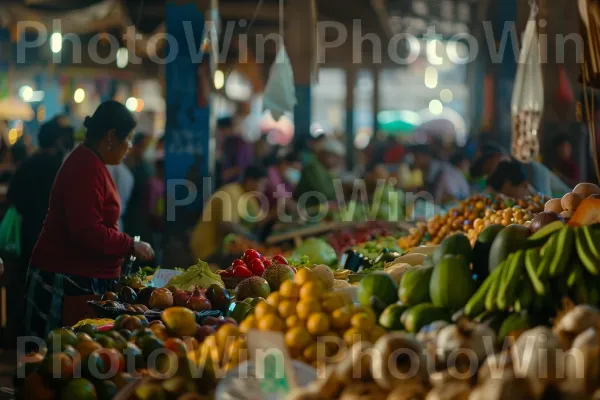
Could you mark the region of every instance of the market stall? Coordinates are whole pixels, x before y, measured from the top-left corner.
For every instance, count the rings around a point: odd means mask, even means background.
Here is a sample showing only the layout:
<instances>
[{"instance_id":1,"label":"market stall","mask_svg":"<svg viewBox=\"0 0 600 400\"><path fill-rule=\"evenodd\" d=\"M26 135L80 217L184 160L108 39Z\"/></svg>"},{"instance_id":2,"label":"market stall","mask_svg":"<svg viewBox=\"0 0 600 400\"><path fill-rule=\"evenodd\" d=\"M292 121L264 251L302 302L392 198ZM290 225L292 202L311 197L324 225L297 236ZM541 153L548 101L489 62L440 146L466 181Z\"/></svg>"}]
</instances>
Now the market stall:
<instances>
[{"instance_id":1,"label":"market stall","mask_svg":"<svg viewBox=\"0 0 600 400\"><path fill-rule=\"evenodd\" d=\"M439 243L415 241L416 236L377 238L352 244L340 257L332 248L328 258L311 261L310 257L327 257L328 252L311 252L316 243L295 249L288 259L282 255L265 256L249 248L234 264L215 273L202 261L184 271L148 270L123 279L118 293L110 292L90 304L100 316L51 332L39 352L23 356L16 387L25 398L102 399L151 399L258 398L323 399L336 398L439 399L494 398L541 399L551 391L570 398L595 399L599 391L597 330L600 325L600 187L583 183L561 199L529 199L525 202L468 200L464 209L480 213L455 225L456 214L451 213ZM284 364L270 364L268 359L257 357L258 350L279 350ZM375 262L344 270L358 254ZM545 351L543 359L528 355L531 348ZM433 229L441 217L435 217L424 225ZM353 275L362 275L352 283ZM416 357L397 356L410 353Z\"/></svg>"}]
</instances>

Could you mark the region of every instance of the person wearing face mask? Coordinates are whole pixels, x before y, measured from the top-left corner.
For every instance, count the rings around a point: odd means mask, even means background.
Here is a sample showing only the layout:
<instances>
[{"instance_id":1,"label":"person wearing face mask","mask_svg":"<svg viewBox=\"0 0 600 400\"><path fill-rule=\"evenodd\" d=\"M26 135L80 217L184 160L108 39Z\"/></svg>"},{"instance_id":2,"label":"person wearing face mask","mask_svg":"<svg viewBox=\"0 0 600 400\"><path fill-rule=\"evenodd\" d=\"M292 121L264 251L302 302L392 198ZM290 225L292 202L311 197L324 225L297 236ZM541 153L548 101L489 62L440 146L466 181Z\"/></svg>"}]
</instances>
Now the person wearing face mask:
<instances>
[{"instance_id":1,"label":"person wearing face mask","mask_svg":"<svg viewBox=\"0 0 600 400\"><path fill-rule=\"evenodd\" d=\"M136 120L123 104L113 101L108 101L101 104L92 116L85 119L87 134L85 142L72 151L65 160L57 175L51 192L47 216L31 257L27 279L25 325L27 335L43 337L51 330L62 326L62 309L64 297L100 294L112 290L115 282L120 276L122 263L126 257L134 256L142 261L148 261L154 258L154 251L148 243L136 241L131 237L119 231L120 203L116 186L105 165L119 165L131 146L130 137L136 125Z\"/></svg>"},{"instance_id":2,"label":"person wearing face mask","mask_svg":"<svg viewBox=\"0 0 600 400\"><path fill-rule=\"evenodd\" d=\"M328 201L336 201L336 192L333 179L338 176L343 169L345 150L344 146L340 141L328 138L320 142L316 150L316 155L303 169L300 180L295 190L294 197L297 201L306 194L313 193L318 193ZM306 207L311 207L319 205L319 198L313 195L306 197Z\"/></svg>"},{"instance_id":3,"label":"person wearing face mask","mask_svg":"<svg viewBox=\"0 0 600 400\"><path fill-rule=\"evenodd\" d=\"M270 210L278 208L278 201L285 201L285 206L288 211L295 211L295 203L291 197L300 179L301 173L301 165L298 158L297 153L292 152L285 156L277 159L273 165L268 168L268 179L265 191L266 196L269 201L269 206Z\"/></svg>"}]
</instances>

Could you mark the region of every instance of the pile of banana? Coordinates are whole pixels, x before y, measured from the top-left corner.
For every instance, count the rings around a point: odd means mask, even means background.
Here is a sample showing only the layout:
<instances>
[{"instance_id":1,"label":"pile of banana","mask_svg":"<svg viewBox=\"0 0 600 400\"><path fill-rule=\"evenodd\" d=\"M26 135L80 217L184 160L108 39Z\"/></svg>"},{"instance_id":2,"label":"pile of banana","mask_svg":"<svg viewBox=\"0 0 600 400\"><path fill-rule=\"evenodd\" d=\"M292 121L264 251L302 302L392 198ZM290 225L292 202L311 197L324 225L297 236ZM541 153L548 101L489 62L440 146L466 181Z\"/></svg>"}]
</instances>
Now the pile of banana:
<instances>
[{"instance_id":1,"label":"pile of banana","mask_svg":"<svg viewBox=\"0 0 600 400\"><path fill-rule=\"evenodd\" d=\"M589 226L575 227L566 225L534 245L530 242L523 248L509 254L507 258L494 269L465 306L465 315L474 317L486 312L513 310L519 312L526 309L538 310L565 296L570 298L579 304L589 304L596 305L600 303L600 231Z\"/></svg>"}]
</instances>

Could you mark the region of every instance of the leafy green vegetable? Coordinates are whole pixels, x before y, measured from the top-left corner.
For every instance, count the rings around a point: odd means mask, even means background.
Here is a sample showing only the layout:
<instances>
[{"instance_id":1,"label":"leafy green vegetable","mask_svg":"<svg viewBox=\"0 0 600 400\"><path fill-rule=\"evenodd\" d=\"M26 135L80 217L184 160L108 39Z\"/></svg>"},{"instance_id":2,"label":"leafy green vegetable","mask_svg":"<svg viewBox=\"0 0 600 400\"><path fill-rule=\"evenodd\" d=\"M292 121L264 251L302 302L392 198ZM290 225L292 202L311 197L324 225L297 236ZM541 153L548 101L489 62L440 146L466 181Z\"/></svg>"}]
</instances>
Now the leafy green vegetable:
<instances>
[{"instance_id":1,"label":"leafy green vegetable","mask_svg":"<svg viewBox=\"0 0 600 400\"><path fill-rule=\"evenodd\" d=\"M330 266L335 266L337 262L337 255L335 251L324 239L316 238L310 238L297 247L291 258L298 261L304 256L308 257L313 264L322 264Z\"/></svg>"},{"instance_id":2,"label":"leafy green vegetable","mask_svg":"<svg viewBox=\"0 0 600 400\"><path fill-rule=\"evenodd\" d=\"M224 288L224 283L219 275L211 271L208 264L199 260L197 264L188 268L187 270L180 275L174 277L164 286L174 286L181 290L192 290L196 287L207 288L214 283Z\"/></svg>"},{"instance_id":3,"label":"leafy green vegetable","mask_svg":"<svg viewBox=\"0 0 600 400\"><path fill-rule=\"evenodd\" d=\"M302 256L298 259L293 259L288 260L290 266L293 267L297 268L302 267L310 267L314 265L308 256Z\"/></svg>"}]
</instances>

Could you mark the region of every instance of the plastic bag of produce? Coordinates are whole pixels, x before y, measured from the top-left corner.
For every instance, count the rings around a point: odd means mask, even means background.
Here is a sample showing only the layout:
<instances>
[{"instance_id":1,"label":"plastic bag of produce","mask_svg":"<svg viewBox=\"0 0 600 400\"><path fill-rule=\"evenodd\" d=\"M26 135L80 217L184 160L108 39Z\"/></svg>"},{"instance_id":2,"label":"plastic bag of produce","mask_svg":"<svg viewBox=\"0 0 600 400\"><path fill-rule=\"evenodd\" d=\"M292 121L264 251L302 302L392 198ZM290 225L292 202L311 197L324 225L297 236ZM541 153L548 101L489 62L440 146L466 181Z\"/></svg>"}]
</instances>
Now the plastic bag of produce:
<instances>
[{"instance_id":1,"label":"plastic bag of produce","mask_svg":"<svg viewBox=\"0 0 600 400\"><path fill-rule=\"evenodd\" d=\"M307 256L313 264L323 264L332 267L336 266L337 260L337 255L334 249L325 240L318 238L310 238L305 241L299 246L297 247L292 256L293 260L298 261Z\"/></svg>"},{"instance_id":2,"label":"plastic bag of produce","mask_svg":"<svg viewBox=\"0 0 600 400\"><path fill-rule=\"evenodd\" d=\"M519 58L519 64L516 76L511 105L513 124L512 153L517 160L524 162L530 162L536 160L539 154L538 130L544 105L544 94L540 50L537 28L537 5L533 2L528 22L523 36L521 52Z\"/></svg>"}]
</instances>

